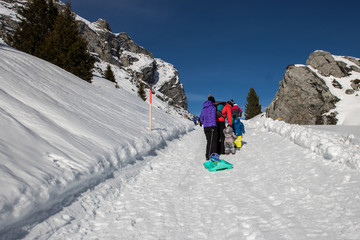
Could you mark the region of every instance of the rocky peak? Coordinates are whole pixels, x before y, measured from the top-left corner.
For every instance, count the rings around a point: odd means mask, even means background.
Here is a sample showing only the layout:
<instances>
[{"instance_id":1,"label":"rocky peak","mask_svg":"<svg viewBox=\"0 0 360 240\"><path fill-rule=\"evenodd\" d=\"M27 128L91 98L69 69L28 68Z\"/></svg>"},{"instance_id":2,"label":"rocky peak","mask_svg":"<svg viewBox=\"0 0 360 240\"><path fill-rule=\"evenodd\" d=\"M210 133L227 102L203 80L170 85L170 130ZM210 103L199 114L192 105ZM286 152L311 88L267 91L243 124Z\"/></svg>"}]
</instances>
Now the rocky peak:
<instances>
[{"instance_id":1,"label":"rocky peak","mask_svg":"<svg viewBox=\"0 0 360 240\"><path fill-rule=\"evenodd\" d=\"M339 77L339 78L348 76L351 69L347 68L345 63L343 62L339 62L335 60L331 53L324 51L314 51L309 57L306 62L306 64L318 70L320 74L327 77L331 75L335 77Z\"/></svg>"},{"instance_id":2,"label":"rocky peak","mask_svg":"<svg viewBox=\"0 0 360 240\"><path fill-rule=\"evenodd\" d=\"M109 23L105 20L100 18L95 22L94 26L95 25L100 28L111 32L111 29Z\"/></svg>"},{"instance_id":3,"label":"rocky peak","mask_svg":"<svg viewBox=\"0 0 360 240\"><path fill-rule=\"evenodd\" d=\"M93 23L97 28L99 25L104 26L97 30L93 28L84 22L79 22L80 32L89 44L89 49L99 61L104 61L113 64L126 71L130 76L129 80L136 85L140 81L144 81L147 85L154 85L154 88L159 92L156 96L162 100L175 107L179 107L187 110L187 100L183 86L180 82L178 76L178 71L174 68L169 68L166 66L172 64L158 64L152 53L135 43L127 33L120 33L116 34L111 32L110 28L105 20L98 20L97 22ZM177 81L170 77L160 82L158 78L164 78L164 76L175 76ZM165 74L161 74L163 71L162 67L171 73ZM105 26L107 31L103 31Z\"/></svg>"},{"instance_id":4,"label":"rocky peak","mask_svg":"<svg viewBox=\"0 0 360 240\"><path fill-rule=\"evenodd\" d=\"M360 61L352 57L344 57L334 56L330 53L325 51L315 51L308 58L305 65L289 65L286 70L282 81L279 82L280 86L272 102L266 109L266 116L275 119L279 118L288 123L295 124L308 125L337 124L338 120L338 113L335 109L338 102L342 100L338 97L340 90L347 95L351 95L358 96L360 80L352 76L354 72L360 72Z\"/></svg>"}]
</instances>

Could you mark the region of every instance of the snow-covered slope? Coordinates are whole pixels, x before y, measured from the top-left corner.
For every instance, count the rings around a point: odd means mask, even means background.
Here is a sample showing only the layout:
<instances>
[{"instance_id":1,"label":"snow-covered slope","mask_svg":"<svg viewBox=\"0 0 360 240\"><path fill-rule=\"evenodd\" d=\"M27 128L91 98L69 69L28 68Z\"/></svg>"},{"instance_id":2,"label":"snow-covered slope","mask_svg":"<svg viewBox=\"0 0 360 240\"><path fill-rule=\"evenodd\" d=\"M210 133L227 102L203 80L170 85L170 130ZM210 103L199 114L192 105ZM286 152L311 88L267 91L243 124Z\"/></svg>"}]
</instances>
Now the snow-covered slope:
<instances>
[{"instance_id":1,"label":"snow-covered slope","mask_svg":"<svg viewBox=\"0 0 360 240\"><path fill-rule=\"evenodd\" d=\"M149 104L143 101L132 92L125 88L115 89L112 83L99 77L94 77L94 83L90 84L59 68L42 60L18 51L0 43L0 157L0 233L10 226L22 225L35 216L40 216L56 206L60 207L75 195L112 176L114 171L135 163L158 148L164 146L165 142L189 131L192 127L191 122L156 109L152 110L152 131L149 130ZM154 105L159 104L160 100L154 98Z\"/></svg>"}]
</instances>

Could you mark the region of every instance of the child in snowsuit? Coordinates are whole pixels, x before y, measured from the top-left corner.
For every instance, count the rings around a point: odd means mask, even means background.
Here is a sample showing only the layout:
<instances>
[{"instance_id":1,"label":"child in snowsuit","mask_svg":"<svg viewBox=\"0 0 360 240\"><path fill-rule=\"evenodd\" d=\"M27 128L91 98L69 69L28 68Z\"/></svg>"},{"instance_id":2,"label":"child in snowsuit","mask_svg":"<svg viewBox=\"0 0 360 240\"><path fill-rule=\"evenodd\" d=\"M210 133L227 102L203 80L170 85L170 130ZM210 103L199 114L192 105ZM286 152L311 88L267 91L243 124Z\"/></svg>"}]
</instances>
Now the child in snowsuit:
<instances>
[{"instance_id":1,"label":"child in snowsuit","mask_svg":"<svg viewBox=\"0 0 360 240\"><path fill-rule=\"evenodd\" d=\"M237 137L235 141L235 145L237 148L241 148L241 143L242 135L245 134L245 130L244 125L240 120L241 119L233 115L234 120L233 121L233 126L235 134Z\"/></svg>"},{"instance_id":2,"label":"child in snowsuit","mask_svg":"<svg viewBox=\"0 0 360 240\"><path fill-rule=\"evenodd\" d=\"M227 155L231 152L233 154L235 154L234 140L236 139L236 136L233 130L233 129L229 123L226 128L223 130L225 137L224 143L225 147L225 154L227 154Z\"/></svg>"},{"instance_id":3,"label":"child in snowsuit","mask_svg":"<svg viewBox=\"0 0 360 240\"><path fill-rule=\"evenodd\" d=\"M233 107L231 109L231 113L234 119L236 118L240 118L242 115L242 111L240 107L235 103L234 103Z\"/></svg>"},{"instance_id":4,"label":"child in snowsuit","mask_svg":"<svg viewBox=\"0 0 360 240\"><path fill-rule=\"evenodd\" d=\"M194 124L197 125L198 118L196 117L194 117L193 120Z\"/></svg>"}]
</instances>

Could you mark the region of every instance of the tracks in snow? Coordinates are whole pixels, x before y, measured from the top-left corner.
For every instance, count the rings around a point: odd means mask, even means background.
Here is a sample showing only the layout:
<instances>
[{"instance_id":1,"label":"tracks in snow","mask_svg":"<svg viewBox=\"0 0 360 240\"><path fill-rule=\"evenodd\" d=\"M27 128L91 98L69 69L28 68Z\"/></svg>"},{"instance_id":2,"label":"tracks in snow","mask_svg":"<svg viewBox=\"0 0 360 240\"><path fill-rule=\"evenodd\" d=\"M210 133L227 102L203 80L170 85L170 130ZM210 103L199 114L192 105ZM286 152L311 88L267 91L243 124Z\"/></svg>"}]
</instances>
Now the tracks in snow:
<instances>
[{"instance_id":1,"label":"tracks in snow","mask_svg":"<svg viewBox=\"0 0 360 240\"><path fill-rule=\"evenodd\" d=\"M80 239L84 238L119 239L299 239L324 239L341 237L347 230L350 237L360 232L357 217L360 213L357 198L359 175L349 170L340 170L336 166L326 162L320 157L302 148L275 134L260 132L255 129L247 129L244 147L237 154L223 157L234 164L234 169L211 173L203 168L205 139L202 129L198 129L178 139L169 142L166 148L158 151L156 156L147 157L142 165L138 165L135 170L130 168L124 172L119 172L111 179L84 194L70 206L35 227L26 238L51 239Z\"/></svg>"}]
</instances>

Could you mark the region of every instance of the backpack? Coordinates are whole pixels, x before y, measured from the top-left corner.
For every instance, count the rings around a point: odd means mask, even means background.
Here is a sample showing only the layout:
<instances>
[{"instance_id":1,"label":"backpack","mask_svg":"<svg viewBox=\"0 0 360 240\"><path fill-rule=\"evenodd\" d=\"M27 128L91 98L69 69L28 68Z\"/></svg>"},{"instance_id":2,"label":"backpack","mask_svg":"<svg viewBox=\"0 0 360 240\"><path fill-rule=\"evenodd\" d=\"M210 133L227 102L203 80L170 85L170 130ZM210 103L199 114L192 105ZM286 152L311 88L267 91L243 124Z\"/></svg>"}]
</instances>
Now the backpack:
<instances>
[{"instance_id":1,"label":"backpack","mask_svg":"<svg viewBox=\"0 0 360 240\"><path fill-rule=\"evenodd\" d=\"M226 104L227 103L222 101L218 101L214 103L215 106L217 110L216 114L217 116L217 118L224 117L224 115L222 113L223 108Z\"/></svg>"},{"instance_id":2,"label":"backpack","mask_svg":"<svg viewBox=\"0 0 360 240\"><path fill-rule=\"evenodd\" d=\"M241 108L237 105L233 105L235 106L233 108L232 106L231 113L234 119L235 118L240 117L242 116L242 112Z\"/></svg>"}]
</instances>

